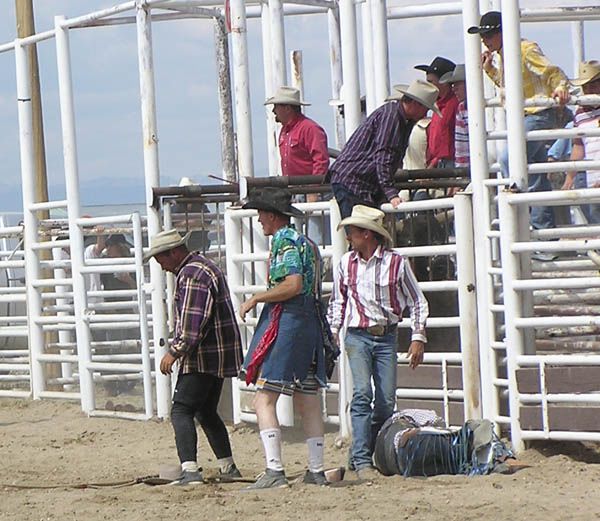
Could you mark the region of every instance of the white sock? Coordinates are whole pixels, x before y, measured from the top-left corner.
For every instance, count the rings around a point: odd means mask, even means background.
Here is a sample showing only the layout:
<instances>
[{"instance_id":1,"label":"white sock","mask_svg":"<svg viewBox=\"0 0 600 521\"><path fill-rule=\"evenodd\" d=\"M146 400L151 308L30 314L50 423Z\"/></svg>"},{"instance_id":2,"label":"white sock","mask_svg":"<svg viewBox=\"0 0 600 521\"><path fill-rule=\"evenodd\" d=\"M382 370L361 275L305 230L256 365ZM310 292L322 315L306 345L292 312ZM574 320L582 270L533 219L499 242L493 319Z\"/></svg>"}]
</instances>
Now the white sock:
<instances>
[{"instance_id":1,"label":"white sock","mask_svg":"<svg viewBox=\"0 0 600 521\"><path fill-rule=\"evenodd\" d=\"M266 465L268 469L279 471L283 470L281 454L281 430L276 428L261 430L260 435L264 448L266 460Z\"/></svg>"},{"instance_id":2,"label":"white sock","mask_svg":"<svg viewBox=\"0 0 600 521\"><path fill-rule=\"evenodd\" d=\"M199 467L196 461L186 461L181 464L182 471L198 472Z\"/></svg>"},{"instance_id":3,"label":"white sock","mask_svg":"<svg viewBox=\"0 0 600 521\"><path fill-rule=\"evenodd\" d=\"M222 458L217 460L221 472L227 472L234 463L233 457L231 455L230 457Z\"/></svg>"},{"instance_id":4,"label":"white sock","mask_svg":"<svg viewBox=\"0 0 600 521\"><path fill-rule=\"evenodd\" d=\"M320 472L324 470L324 436L308 438L306 441L308 449L308 465L309 471L314 472Z\"/></svg>"}]
</instances>

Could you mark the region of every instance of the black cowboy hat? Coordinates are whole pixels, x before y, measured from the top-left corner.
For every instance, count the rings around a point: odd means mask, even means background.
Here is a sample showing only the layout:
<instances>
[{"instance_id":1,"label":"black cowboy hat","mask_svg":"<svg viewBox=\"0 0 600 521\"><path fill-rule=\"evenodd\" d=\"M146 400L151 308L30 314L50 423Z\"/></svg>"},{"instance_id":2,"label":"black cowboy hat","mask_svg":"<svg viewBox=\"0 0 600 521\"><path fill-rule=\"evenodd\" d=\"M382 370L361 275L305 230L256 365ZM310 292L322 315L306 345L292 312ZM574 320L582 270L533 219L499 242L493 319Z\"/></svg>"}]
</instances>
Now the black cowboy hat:
<instances>
[{"instance_id":1,"label":"black cowboy hat","mask_svg":"<svg viewBox=\"0 0 600 521\"><path fill-rule=\"evenodd\" d=\"M479 26L472 26L468 28L467 32L470 34L478 34L483 35L494 32L500 31L502 28L502 20L501 13L497 11L489 11L481 16Z\"/></svg>"},{"instance_id":2,"label":"black cowboy hat","mask_svg":"<svg viewBox=\"0 0 600 521\"><path fill-rule=\"evenodd\" d=\"M303 212L294 207L291 203L292 195L290 191L284 188L272 187L264 187L255 189L250 191L247 201L242 206L243 209L254 209L268 211L282 214L288 216L302 216Z\"/></svg>"},{"instance_id":3,"label":"black cowboy hat","mask_svg":"<svg viewBox=\"0 0 600 521\"><path fill-rule=\"evenodd\" d=\"M428 65L418 65L413 68L424 71L427 74L432 73L439 77L448 72L453 71L455 67L455 63L448 59L443 57L438 56Z\"/></svg>"}]
</instances>

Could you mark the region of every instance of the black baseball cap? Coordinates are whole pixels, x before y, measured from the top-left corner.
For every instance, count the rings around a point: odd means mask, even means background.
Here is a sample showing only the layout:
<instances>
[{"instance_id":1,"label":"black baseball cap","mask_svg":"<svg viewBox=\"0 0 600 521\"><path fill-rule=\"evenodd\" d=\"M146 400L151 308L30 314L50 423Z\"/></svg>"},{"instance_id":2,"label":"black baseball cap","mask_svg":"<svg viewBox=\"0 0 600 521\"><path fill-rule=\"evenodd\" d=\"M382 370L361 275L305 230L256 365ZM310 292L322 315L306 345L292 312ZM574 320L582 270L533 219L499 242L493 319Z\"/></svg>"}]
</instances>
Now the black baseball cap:
<instances>
[{"instance_id":1,"label":"black baseball cap","mask_svg":"<svg viewBox=\"0 0 600 521\"><path fill-rule=\"evenodd\" d=\"M455 63L448 59L438 56L432 61L430 65L418 65L413 68L424 71L427 74L431 73L436 75L436 76L440 77L448 72L452 72L455 67Z\"/></svg>"},{"instance_id":2,"label":"black baseball cap","mask_svg":"<svg viewBox=\"0 0 600 521\"><path fill-rule=\"evenodd\" d=\"M468 34L478 34L482 35L490 33L495 32L501 31L502 27L502 20L501 13L497 11L489 11L481 16L479 26L471 26L468 30Z\"/></svg>"}]
</instances>

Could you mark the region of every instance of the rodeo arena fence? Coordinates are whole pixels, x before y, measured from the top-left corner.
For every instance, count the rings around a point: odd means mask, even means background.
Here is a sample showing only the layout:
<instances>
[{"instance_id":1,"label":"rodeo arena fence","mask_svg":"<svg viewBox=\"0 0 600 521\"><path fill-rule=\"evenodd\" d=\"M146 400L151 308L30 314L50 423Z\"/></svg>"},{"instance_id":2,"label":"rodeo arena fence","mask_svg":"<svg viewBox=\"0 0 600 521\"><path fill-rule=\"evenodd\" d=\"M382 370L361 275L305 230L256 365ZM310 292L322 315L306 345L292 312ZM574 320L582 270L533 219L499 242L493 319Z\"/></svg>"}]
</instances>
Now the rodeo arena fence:
<instances>
[{"instance_id":1,"label":"rodeo arena fence","mask_svg":"<svg viewBox=\"0 0 600 521\"><path fill-rule=\"evenodd\" d=\"M600 18L600 7L527 9L514 0L490 3L473 0L417 5L381 0L272 0L259 2L194 0L136 0L74 18L56 16L54 29L0 45L0 59L15 59L24 220L0 227L0 305L0 397L77 400L86 414L143 419L168 417L173 381L158 370L172 327L173 280L153 259L147 267L141 262L148 237L170 227L193 232L193 245L225 268L235 306L266 286L268 245L253 210L233 209L254 185L287 185L295 194L322 193L322 201L298 204L308 217L295 223L305 231L311 220L320 224L319 247L329 269L323 292L331 293L331 271L347 248L343 234L336 229L341 217L321 178L289 178L278 176L277 126L267 111L269 178L254 178L249 78L248 38L262 40L265 91L254 94L263 100L284 84L303 88L301 52L292 52L288 75L284 21L287 16L327 16L332 97L344 104L344 114L332 107L338 150L360 123L359 63L363 66L368 114L383 103L389 93L388 27L399 28L415 17L453 16L462 18L469 114L471 168L397 172L398 190L467 188L455 195L402 203L398 208L382 205L398 250L410 259L432 308L427 326L429 342L422 368L410 372L404 353L410 339L407 320L399 325L397 408L416 407L434 409L449 426L461 426L466 419L487 418L509 435L516 451L528 440L600 440L597 412L600 401L600 320L598 227L584 221L538 231L529 228L529 208L538 205L558 207L600 203L600 188L528 193L527 174L600 169L599 161L526 164L525 141L582 136L584 131L561 129L524 132L523 100L519 44L521 23L571 21L574 64L584 60L583 23ZM93 218L82 216L69 34L76 30L91 31L118 24L136 25L147 212ZM151 24L191 18L214 26L224 184L164 187L160 183ZM66 192L64 201L36 201L29 49L54 42L56 53ZM506 89L501 98L481 72L481 40L466 34L466 28L479 22L480 14L494 7L502 9ZM340 436L350 436L349 412L352 384L343 350L333 378L322 398L325 421L339 426ZM123 233L132 238L129 255L116 258L88 258L85 242L108 233ZM256 422L252 406L253 388L234 378L231 387L234 422ZM86 277L129 273L135 284L125 289L86 289ZM283 425L294 425L292 401L282 396L277 411ZM510 179L501 178L496 158L505 145L510 149ZM240 324L246 348L256 323L256 315ZM574 96L570 105L599 104L597 97ZM260 18L260 34L254 35L247 29L248 18ZM555 261L536 261L532 252L553 252ZM541 98L535 105L552 106L555 101ZM600 135L600 129L586 130L585 135ZM357 22L361 23L360 61Z\"/></svg>"}]
</instances>

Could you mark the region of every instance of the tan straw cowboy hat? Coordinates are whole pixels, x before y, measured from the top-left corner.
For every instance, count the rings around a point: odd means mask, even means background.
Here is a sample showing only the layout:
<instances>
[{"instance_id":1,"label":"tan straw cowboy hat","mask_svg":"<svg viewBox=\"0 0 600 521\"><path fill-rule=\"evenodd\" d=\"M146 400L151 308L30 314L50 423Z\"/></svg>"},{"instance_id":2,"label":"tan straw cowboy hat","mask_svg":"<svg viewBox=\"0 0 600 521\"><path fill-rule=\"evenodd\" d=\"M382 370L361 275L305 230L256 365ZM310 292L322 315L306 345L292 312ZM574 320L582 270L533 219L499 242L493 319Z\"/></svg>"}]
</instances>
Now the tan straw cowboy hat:
<instances>
[{"instance_id":1,"label":"tan straw cowboy hat","mask_svg":"<svg viewBox=\"0 0 600 521\"><path fill-rule=\"evenodd\" d=\"M300 106L306 106L311 104L300 100L300 91L295 88L286 86L282 86L277 90L273 96L267 99L264 103L264 105L275 104L280 104Z\"/></svg>"},{"instance_id":2,"label":"tan straw cowboy hat","mask_svg":"<svg viewBox=\"0 0 600 521\"><path fill-rule=\"evenodd\" d=\"M590 82L600 78L600 62L596 60L592 60L590 61L584 61L579 64L579 74L578 78L570 80L571 84L578 86L582 86Z\"/></svg>"},{"instance_id":3,"label":"tan straw cowboy hat","mask_svg":"<svg viewBox=\"0 0 600 521\"><path fill-rule=\"evenodd\" d=\"M430 82L421 79L413 81L409 86L403 84L397 85L393 87L396 92L390 95L387 99L388 101L401 99L404 95L416 101L429 109L433 110L438 116L442 115L436 103L439 92L438 88Z\"/></svg>"},{"instance_id":4,"label":"tan straw cowboy hat","mask_svg":"<svg viewBox=\"0 0 600 521\"><path fill-rule=\"evenodd\" d=\"M370 230L380 235L391 245L393 242L392 238L388 231L383 226L383 219L385 215L381 210L363 205L355 205L352 210L351 216L344 219L339 223L337 229L339 230L342 226L353 225L357 227Z\"/></svg>"},{"instance_id":5,"label":"tan straw cowboy hat","mask_svg":"<svg viewBox=\"0 0 600 521\"><path fill-rule=\"evenodd\" d=\"M150 247L143 259L145 263L151 258L158 254L171 250L186 243L190 236L190 232L183 237L174 229L163 231L157 234L150 239Z\"/></svg>"}]
</instances>

